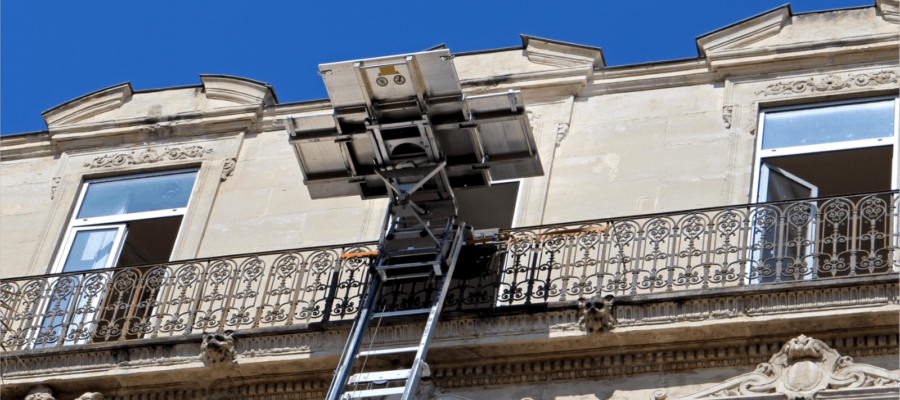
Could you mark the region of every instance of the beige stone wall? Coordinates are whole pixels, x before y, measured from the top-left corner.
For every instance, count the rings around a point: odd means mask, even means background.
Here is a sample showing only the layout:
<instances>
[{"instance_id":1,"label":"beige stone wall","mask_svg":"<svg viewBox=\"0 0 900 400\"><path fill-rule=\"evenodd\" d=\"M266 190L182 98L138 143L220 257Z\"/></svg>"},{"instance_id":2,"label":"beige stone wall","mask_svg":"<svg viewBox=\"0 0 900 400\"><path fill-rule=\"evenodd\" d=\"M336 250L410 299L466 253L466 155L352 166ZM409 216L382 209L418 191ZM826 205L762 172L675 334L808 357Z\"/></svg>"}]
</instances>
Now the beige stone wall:
<instances>
[{"instance_id":1,"label":"beige stone wall","mask_svg":"<svg viewBox=\"0 0 900 400\"><path fill-rule=\"evenodd\" d=\"M53 202L51 198L57 161L54 157L40 157L0 163L0 250L0 277L4 278L27 275L30 263Z\"/></svg>"},{"instance_id":2,"label":"beige stone wall","mask_svg":"<svg viewBox=\"0 0 900 400\"><path fill-rule=\"evenodd\" d=\"M287 142L287 135L283 130L246 135L239 155L234 174L220 185L199 253L199 257L357 242L377 239L385 205L383 201L363 201L356 197L312 201L302 181L302 175L292 149Z\"/></svg>"},{"instance_id":3,"label":"beige stone wall","mask_svg":"<svg viewBox=\"0 0 900 400\"><path fill-rule=\"evenodd\" d=\"M721 119L720 100L723 91L715 85L707 84L579 98L575 103L570 132L557 150L550 185L544 222L551 223L722 205L730 134Z\"/></svg>"}]
</instances>

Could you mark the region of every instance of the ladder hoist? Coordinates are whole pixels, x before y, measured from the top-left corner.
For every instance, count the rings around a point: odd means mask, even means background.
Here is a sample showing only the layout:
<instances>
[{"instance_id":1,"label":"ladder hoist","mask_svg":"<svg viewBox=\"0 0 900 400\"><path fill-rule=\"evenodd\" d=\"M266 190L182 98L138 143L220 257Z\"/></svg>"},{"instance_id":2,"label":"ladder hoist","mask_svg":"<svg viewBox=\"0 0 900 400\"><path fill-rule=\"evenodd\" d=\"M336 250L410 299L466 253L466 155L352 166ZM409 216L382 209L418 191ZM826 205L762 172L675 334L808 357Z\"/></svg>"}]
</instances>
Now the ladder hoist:
<instances>
[{"instance_id":1,"label":"ladder hoist","mask_svg":"<svg viewBox=\"0 0 900 400\"><path fill-rule=\"evenodd\" d=\"M430 373L424 361L461 249L473 235L473 229L457 219L458 209L453 190L489 186L491 182L544 175L520 91L514 90L470 97L463 94L449 49L441 49L411 54L319 65L334 110L324 113L285 116L284 123L302 171L305 185L313 199L358 195L363 199L389 198L388 207L376 255L360 308L327 395L330 400L400 395L402 399L413 399L420 379ZM416 314L428 317L418 346L364 351L363 340L371 320ZM375 309L384 282L438 278L437 295L431 308L391 311ZM352 373L356 359L400 353L415 353L410 369Z\"/></svg>"}]
</instances>

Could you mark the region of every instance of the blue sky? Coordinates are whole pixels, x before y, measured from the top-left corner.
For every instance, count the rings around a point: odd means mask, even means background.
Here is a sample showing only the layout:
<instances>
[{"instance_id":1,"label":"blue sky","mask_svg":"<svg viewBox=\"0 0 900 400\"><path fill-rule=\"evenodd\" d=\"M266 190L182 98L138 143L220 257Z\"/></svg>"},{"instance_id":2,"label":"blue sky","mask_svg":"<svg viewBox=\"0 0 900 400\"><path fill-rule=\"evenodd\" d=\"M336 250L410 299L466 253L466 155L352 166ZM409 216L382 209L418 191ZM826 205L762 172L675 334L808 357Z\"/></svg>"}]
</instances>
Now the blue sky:
<instances>
[{"instance_id":1,"label":"blue sky","mask_svg":"<svg viewBox=\"0 0 900 400\"><path fill-rule=\"evenodd\" d=\"M520 45L519 33L601 47L610 66L697 56L694 37L783 4L784 0L693 1L679 0L611 1L405 1L401 0L357 2L327 1L97 1L3 1L0 25L0 135L46 129L39 113L54 106L98 89L130 80L135 90L199 84L199 74L228 74L260 80L273 85L282 103L327 97L316 71L320 63L419 51L445 42L453 53ZM791 2L794 13L829 9L873 5L874 0L804 0Z\"/></svg>"}]
</instances>

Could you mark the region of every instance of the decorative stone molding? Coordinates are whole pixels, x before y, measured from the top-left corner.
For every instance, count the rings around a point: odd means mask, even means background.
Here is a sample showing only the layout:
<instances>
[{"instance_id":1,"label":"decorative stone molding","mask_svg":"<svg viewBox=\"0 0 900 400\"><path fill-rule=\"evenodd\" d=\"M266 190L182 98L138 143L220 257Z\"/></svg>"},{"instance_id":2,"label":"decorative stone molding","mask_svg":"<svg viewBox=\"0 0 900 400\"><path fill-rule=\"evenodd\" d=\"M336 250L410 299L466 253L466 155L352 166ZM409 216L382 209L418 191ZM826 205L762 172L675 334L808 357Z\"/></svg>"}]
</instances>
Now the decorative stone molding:
<instances>
[{"instance_id":1,"label":"decorative stone molding","mask_svg":"<svg viewBox=\"0 0 900 400\"><path fill-rule=\"evenodd\" d=\"M61 180L61 177L54 177L53 179L52 177L51 192L51 200L54 200Z\"/></svg>"},{"instance_id":2,"label":"decorative stone molding","mask_svg":"<svg viewBox=\"0 0 900 400\"><path fill-rule=\"evenodd\" d=\"M615 321L613 308L614 296L610 295L604 297L596 296L586 299L583 298L578 300L579 313L578 325L582 331L589 334L610 331L615 327Z\"/></svg>"},{"instance_id":3,"label":"decorative stone molding","mask_svg":"<svg viewBox=\"0 0 900 400\"><path fill-rule=\"evenodd\" d=\"M875 3L877 8L881 13L883 18L888 22L896 24L900 23L900 1L896 0L876 0Z\"/></svg>"},{"instance_id":4,"label":"decorative stone molding","mask_svg":"<svg viewBox=\"0 0 900 400\"><path fill-rule=\"evenodd\" d=\"M567 137L569 130L569 125L564 123L557 125L556 140L556 147L559 147L564 139Z\"/></svg>"},{"instance_id":5,"label":"decorative stone molding","mask_svg":"<svg viewBox=\"0 0 900 400\"><path fill-rule=\"evenodd\" d=\"M38 385L33 387L25 398L25 400L55 400L52 389L46 385Z\"/></svg>"},{"instance_id":6,"label":"decorative stone molding","mask_svg":"<svg viewBox=\"0 0 900 400\"><path fill-rule=\"evenodd\" d=\"M601 68L605 66L605 61L601 49L595 47L580 45L525 35L521 35L524 51L529 61L540 64L562 67L592 66L592 68Z\"/></svg>"},{"instance_id":7,"label":"decorative stone molding","mask_svg":"<svg viewBox=\"0 0 900 400\"><path fill-rule=\"evenodd\" d=\"M791 19L791 12L790 7L786 5L762 14L701 36L696 39L697 47L701 56L718 51L740 48L750 44L778 34L781 30Z\"/></svg>"},{"instance_id":8,"label":"decorative stone molding","mask_svg":"<svg viewBox=\"0 0 900 400\"><path fill-rule=\"evenodd\" d=\"M850 356L843 356L822 341L801 335L787 342L767 363L761 363L754 372L739 376L687 396L680 397L676 400L690 400L717 397L750 396L777 393L785 395L788 400L802 399L811 400L821 391L847 388L900 386L900 374L867 364L856 364ZM665 392L656 392L653 400L666 400Z\"/></svg>"},{"instance_id":9,"label":"decorative stone molding","mask_svg":"<svg viewBox=\"0 0 900 400\"><path fill-rule=\"evenodd\" d=\"M124 83L96 91L64 103L42 113L42 117L49 128L72 124L102 113L119 108L126 102L130 100L133 94L132 88L130 83Z\"/></svg>"},{"instance_id":10,"label":"decorative stone molding","mask_svg":"<svg viewBox=\"0 0 900 400\"><path fill-rule=\"evenodd\" d=\"M733 117L734 105L725 105L722 110L722 118L725 125L726 129L730 129L732 125Z\"/></svg>"},{"instance_id":11,"label":"decorative stone molding","mask_svg":"<svg viewBox=\"0 0 900 400\"><path fill-rule=\"evenodd\" d=\"M763 90L755 92L756 95L761 95L767 96L781 94L787 95L808 92L840 90L845 88L873 86L894 83L898 83L898 73L890 70L883 70L878 72L868 73L849 74L846 79L836 75L828 75L817 79L812 77L795 81L783 82L779 82L769 85Z\"/></svg>"},{"instance_id":12,"label":"decorative stone molding","mask_svg":"<svg viewBox=\"0 0 900 400\"><path fill-rule=\"evenodd\" d=\"M75 399L76 400L104 400L104 396L102 393L96 392L87 392Z\"/></svg>"},{"instance_id":13,"label":"decorative stone molding","mask_svg":"<svg viewBox=\"0 0 900 400\"><path fill-rule=\"evenodd\" d=\"M193 158L200 158L207 154L211 154L214 150L205 148L199 145L194 145L190 146L183 146L167 147L162 150L162 153L154 149L149 148L139 152L133 151L129 153L117 153L109 154L94 158L90 163L85 163L83 166L90 169L99 168L107 168L125 165L135 165L153 163L169 160L173 161L177 160Z\"/></svg>"},{"instance_id":14,"label":"decorative stone molding","mask_svg":"<svg viewBox=\"0 0 900 400\"><path fill-rule=\"evenodd\" d=\"M225 75L199 75L208 98L218 100L224 100L244 104L275 105L277 101L274 96L274 92L268 84L261 82L249 79Z\"/></svg>"},{"instance_id":15,"label":"decorative stone molding","mask_svg":"<svg viewBox=\"0 0 900 400\"><path fill-rule=\"evenodd\" d=\"M236 158L227 158L224 162L223 170L221 174L221 181L226 181L228 177L232 176L236 166Z\"/></svg>"},{"instance_id":16,"label":"decorative stone molding","mask_svg":"<svg viewBox=\"0 0 900 400\"><path fill-rule=\"evenodd\" d=\"M637 326L686 321L696 321L732 318L745 315L750 316L774 315L787 313L900 304L900 284L881 284L853 287L813 289L789 291L777 293L762 293L704 299L659 302L636 305L618 305L615 310L617 326Z\"/></svg>"},{"instance_id":17,"label":"decorative stone molding","mask_svg":"<svg viewBox=\"0 0 900 400\"><path fill-rule=\"evenodd\" d=\"M207 367L212 367L234 364L236 355L234 340L232 336L233 331L227 330L221 333L214 333L204 332L202 342L200 348L200 357Z\"/></svg>"},{"instance_id":18,"label":"decorative stone molding","mask_svg":"<svg viewBox=\"0 0 900 400\"><path fill-rule=\"evenodd\" d=\"M756 365L772 357L782 345L778 342L757 344L724 346L713 344L698 348L669 351L634 351L603 356L574 356L553 360L538 360L522 362L504 362L486 365L481 364L455 367L444 367L438 366L433 369L435 383L438 388L467 388L488 385L520 385L530 383L539 384L551 381L565 381L617 377L640 374L654 374L668 372ZM826 340L830 345L845 348L843 354L851 356L878 356L898 354L897 335L889 335L885 337L851 337Z\"/></svg>"}]
</instances>

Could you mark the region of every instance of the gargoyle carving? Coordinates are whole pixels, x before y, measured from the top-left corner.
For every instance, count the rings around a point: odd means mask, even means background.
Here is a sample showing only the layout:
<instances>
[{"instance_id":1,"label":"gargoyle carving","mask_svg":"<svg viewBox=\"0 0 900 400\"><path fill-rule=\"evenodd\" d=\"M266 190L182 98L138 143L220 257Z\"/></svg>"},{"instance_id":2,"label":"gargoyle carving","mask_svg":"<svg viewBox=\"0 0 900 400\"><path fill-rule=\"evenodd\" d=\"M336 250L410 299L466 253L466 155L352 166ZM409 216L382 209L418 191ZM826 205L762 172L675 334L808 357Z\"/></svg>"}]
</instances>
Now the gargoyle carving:
<instances>
[{"instance_id":1,"label":"gargoyle carving","mask_svg":"<svg viewBox=\"0 0 900 400\"><path fill-rule=\"evenodd\" d=\"M686 400L740 396L752 396L777 393L784 394L787 400L799 399L812 400L819 391L868 387L900 386L900 374L867 364L855 364L851 357L841 355L822 341L801 335L787 342L778 353L772 356L768 363L759 364L755 371L730 379L699 392L672 400ZM663 400L667 398L664 391L659 391L653 394L653 400Z\"/></svg>"},{"instance_id":2,"label":"gargoyle carving","mask_svg":"<svg viewBox=\"0 0 900 400\"><path fill-rule=\"evenodd\" d=\"M44 385L36 385L30 390L28 394L25 398L25 400L55 400L52 389L48 386Z\"/></svg>"},{"instance_id":3,"label":"gargoyle carving","mask_svg":"<svg viewBox=\"0 0 900 400\"><path fill-rule=\"evenodd\" d=\"M581 330L589 334L599 332L609 331L615 327L615 321L613 311L614 296L609 295L605 297L595 296L588 299L583 298L579 299L579 314L578 325Z\"/></svg>"},{"instance_id":4,"label":"gargoyle carving","mask_svg":"<svg viewBox=\"0 0 900 400\"><path fill-rule=\"evenodd\" d=\"M227 330L221 333L204 332L201 347L201 358L207 367L211 367L221 365L228 365L234 363L236 354L233 336L232 338L233 331Z\"/></svg>"}]
</instances>

